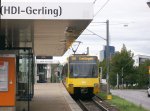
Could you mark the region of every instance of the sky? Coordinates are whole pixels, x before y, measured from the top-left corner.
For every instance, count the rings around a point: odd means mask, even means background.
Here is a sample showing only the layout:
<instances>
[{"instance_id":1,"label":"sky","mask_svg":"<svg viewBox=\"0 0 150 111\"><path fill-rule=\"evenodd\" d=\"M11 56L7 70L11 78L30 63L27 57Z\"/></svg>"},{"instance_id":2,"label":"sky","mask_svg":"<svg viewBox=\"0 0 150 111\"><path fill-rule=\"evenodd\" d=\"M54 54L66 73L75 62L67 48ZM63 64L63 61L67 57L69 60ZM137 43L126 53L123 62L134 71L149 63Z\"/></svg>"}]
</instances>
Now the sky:
<instances>
[{"instance_id":1,"label":"sky","mask_svg":"<svg viewBox=\"0 0 150 111\"><path fill-rule=\"evenodd\" d=\"M109 20L110 45L115 47L116 51L120 51L124 43L127 49L127 50L131 50L135 55L141 54L139 55L149 55L150 57L150 9L147 4L146 5L147 0L82 0L83 3L84 2L93 2L94 4L94 16L93 20L87 28L88 29L87 31L85 28L85 31L80 35L76 41L80 41L82 42L79 46L77 53L86 53L86 48L89 47L90 51L90 55L95 55L99 56L100 50L102 50L104 45L106 45L106 41L95 35L92 35L92 33L88 31L89 30L104 38L106 38L106 24L104 23L99 23L102 22L106 22L106 20ZM61 59L65 59L67 55L73 54L71 47L64 55ZM80 2L81 0L72 0L72 2ZM77 44L76 42L74 45L73 43L73 48L76 48Z\"/></svg>"}]
</instances>

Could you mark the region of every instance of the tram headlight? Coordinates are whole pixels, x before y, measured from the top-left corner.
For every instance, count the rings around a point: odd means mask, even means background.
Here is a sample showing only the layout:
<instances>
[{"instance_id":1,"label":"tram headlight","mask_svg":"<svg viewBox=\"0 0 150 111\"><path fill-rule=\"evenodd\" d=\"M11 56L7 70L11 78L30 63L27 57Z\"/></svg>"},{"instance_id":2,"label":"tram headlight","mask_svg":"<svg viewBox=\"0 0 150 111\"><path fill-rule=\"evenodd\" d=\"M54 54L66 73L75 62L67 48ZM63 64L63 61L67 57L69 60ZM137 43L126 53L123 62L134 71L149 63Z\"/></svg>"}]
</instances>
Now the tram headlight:
<instances>
[{"instance_id":1,"label":"tram headlight","mask_svg":"<svg viewBox=\"0 0 150 111\"><path fill-rule=\"evenodd\" d=\"M73 84L69 84L69 87L73 87Z\"/></svg>"},{"instance_id":2,"label":"tram headlight","mask_svg":"<svg viewBox=\"0 0 150 111\"><path fill-rule=\"evenodd\" d=\"M95 82L94 87L99 87L99 85L100 84L96 83Z\"/></svg>"}]
</instances>

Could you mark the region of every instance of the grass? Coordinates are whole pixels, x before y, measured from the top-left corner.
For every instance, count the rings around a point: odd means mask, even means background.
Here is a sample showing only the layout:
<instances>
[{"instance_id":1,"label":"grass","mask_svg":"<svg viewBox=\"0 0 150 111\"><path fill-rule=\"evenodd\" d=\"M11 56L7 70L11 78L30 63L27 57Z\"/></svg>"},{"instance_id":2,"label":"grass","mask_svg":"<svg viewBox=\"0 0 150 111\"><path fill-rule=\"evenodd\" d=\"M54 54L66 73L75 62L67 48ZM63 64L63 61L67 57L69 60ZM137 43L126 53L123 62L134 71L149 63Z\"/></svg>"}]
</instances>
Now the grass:
<instances>
[{"instance_id":1,"label":"grass","mask_svg":"<svg viewBox=\"0 0 150 111\"><path fill-rule=\"evenodd\" d=\"M112 105L116 106L120 111L149 111L140 106L138 106L124 99L117 96L112 95L112 100L106 100L106 93L100 93L99 96L103 99L105 100Z\"/></svg>"}]
</instances>

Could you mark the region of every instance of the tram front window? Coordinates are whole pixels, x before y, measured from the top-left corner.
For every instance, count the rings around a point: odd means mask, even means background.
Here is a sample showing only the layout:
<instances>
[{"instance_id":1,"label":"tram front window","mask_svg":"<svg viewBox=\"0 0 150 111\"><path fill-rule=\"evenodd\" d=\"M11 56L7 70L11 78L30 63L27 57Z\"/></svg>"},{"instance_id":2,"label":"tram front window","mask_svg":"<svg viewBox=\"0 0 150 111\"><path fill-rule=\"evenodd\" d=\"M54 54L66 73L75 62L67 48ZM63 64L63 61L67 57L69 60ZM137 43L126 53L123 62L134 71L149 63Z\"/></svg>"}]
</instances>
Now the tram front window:
<instances>
[{"instance_id":1,"label":"tram front window","mask_svg":"<svg viewBox=\"0 0 150 111\"><path fill-rule=\"evenodd\" d=\"M77 77L83 78L81 77L87 78L92 77L90 78L94 78L98 76L98 68L96 63L70 63L70 77L75 77L79 78Z\"/></svg>"}]
</instances>

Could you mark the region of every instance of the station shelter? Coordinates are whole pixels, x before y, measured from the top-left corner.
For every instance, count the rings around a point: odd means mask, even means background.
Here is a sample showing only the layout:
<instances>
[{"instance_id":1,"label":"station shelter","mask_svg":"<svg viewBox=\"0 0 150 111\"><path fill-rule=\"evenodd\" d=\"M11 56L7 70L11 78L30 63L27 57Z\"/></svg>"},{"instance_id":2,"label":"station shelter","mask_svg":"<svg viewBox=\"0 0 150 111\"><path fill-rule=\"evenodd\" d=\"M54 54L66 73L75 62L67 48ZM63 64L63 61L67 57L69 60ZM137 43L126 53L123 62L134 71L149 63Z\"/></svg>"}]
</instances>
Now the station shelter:
<instances>
[{"instance_id":1,"label":"station shelter","mask_svg":"<svg viewBox=\"0 0 150 111\"><path fill-rule=\"evenodd\" d=\"M54 56L62 56L71 45L81 34L90 23L93 18L93 4L89 3L79 2L81 3L73 2L75 3L67 2L63 2L60 0L56 0L55 2L51 2L47 0L27 0L23 1L15 0L1 0L1 4L0 13L1 17L0 24L0 81L0 111L30 111L30 102L34 96L34 85L36 82L36 76L37 72L43 72L37 71L39 66L43 69L49 65L39 65L35 63L35 58L39 56L43 57Z\"/></svg>"}]
</instances>

